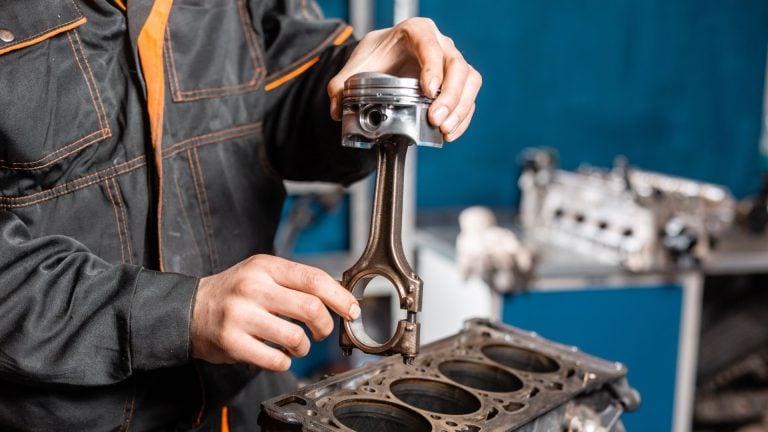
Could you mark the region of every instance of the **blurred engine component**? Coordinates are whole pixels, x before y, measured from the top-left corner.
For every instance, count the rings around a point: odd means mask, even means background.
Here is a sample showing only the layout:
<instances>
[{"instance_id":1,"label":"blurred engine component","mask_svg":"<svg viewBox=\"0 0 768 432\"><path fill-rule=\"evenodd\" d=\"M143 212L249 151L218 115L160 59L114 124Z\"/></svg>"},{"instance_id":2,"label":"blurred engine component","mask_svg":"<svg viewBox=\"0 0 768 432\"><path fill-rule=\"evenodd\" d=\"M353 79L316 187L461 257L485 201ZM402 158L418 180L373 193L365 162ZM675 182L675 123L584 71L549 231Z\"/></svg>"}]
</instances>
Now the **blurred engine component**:
<instances>
[{"instance_id":1,"label":"blurred engine component","mask_svg":"<svg viewBox=\"0 0 768 432\"><path fill-rule=\"evenodd\" d=\"M632 271L643 271L671 266L692 267L707 259L714 241L733 223L736 203L727 188L715 185L631 168L621 157L612 170L585 167L574 173L557 169L556 158L550 150L529 149L523 155L523 171L518 183L522 191L521 221L527 234L537 241L557 244L597 258L606 262L619 264Z\"/></svg>"},{"instance_id":2,"label":"blurred engine component","mask_svg":"<svg viewBox=\"0 0 768 432\"><path fill-rule=\"evenodd\" d=\"M766 234L768 226L768 173L763 174L761 190L756 196L742 200L739 204L738 210L739 222L744 227L750 232L756 234ZM768 159L768 154L765 158Z\"/></svg>"},{"instance_id":3,"label":"blurred engine component","mask_svg":"<svg viewBox=\"0 0 768 432\"><path fill-rule=\"evenodd\" d=\"M465 280L474 275L479 277L494 290L501 293L516 292L524 290L532 273L534 265L534 256L532 250L521 243L513 231L499 227L492 211L484 207L471 207L462 211L459 217L460 233L457 238L456 246L459 269Z\"/></svg>"},{"instance_id":4,"label":"blurred engine component","mask_svg":"<svg viewBox=\"0 0 768 432\"><path fill-rule=\"evenodd\" d=\"M357 431L398 432L455 431L491 432L512 431L534 432L555 431L586 432L621 432L625 430L620 419L622 412L635 410L640 404L639 394L627 384L625 367L619 363L609 362L584 354L574 347L564 346L512 327L483 320L469 320L458 334L425 346L413 365L406 365L394 358L386 358L351 371L325 379L296 391L265 401L262 405L261 423L264 431L346 432Z\"/></svg>"},{"instance_id":5,"label":"blurred engine component","mask_svg":"<svg viewBox=\"0 0 768 432\"><path fill-rule=\"evenodd\" d=\"M707 278L703 301L701 334L698 363L698 373L694 418L697 427L711 432L750 431L768 431L768 293L764 289L768 281L768 274L734 276L730 275L711 276Z\"/></svg>"},{"instance_id":6,"label":"blurred engine component","mask_svg":"<svg viewBox=\"0 0 768 432\"><path fill-rule=\"evenodd\" d=\"M768 427L768 367L768 346L760 350L752 353L719 372L699 385L695 408L695 419L698 424L712 427L725 426L725 430L731 430L732 425L756 426Z\"/></svg>"}]
</instances>

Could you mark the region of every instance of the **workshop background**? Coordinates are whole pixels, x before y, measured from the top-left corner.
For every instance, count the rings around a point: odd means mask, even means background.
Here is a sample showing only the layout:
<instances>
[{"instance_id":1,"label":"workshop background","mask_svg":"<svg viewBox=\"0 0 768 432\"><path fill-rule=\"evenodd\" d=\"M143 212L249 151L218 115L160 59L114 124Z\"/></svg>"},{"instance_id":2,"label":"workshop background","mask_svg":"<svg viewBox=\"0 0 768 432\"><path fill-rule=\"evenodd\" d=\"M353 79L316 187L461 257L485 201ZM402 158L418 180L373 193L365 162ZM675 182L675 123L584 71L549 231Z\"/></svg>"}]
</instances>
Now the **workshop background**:
<instances>
[{"instance_id":1,"label":"workshop background","mask_svg":"<svg viewBox=\"0 0 768 432\"><path fill-rule=\"evenodd\" d=\"M635 167L727 186L738 200L759 193L762 172L759 148L768 44L768 0L729 2L711 0L539 1L498 1L420 0L418 14L433 19L444 34L452 37L470 63L483 74L484 82L471 128L461 139L440 149L419 149L416 182L416 206L420 221L439 219L469 206L481 205L509 213L519 204L519 154L527 147L556 148L562 169L573 170L584 163L609 168L617 155L624 155ZM630 383L644 395L641 410L624 416L628 431L680 430L676 415L679 393L679 337L685 300L684 282L672 282L641 291L629 286L608 290L592 287L544 296L515 296L504 299L503 320L563 342L577 344L583 351L628 363ZM349 249L350 202L345 199L301 232L291 253L298 257L331 254ZM336 347L334 341L313 349L309 359L295 363L294 371L308 377ZM395 0L375 0L373 27L391 27ZM349 3L345 0L319 0L326 16L349 19ZM425 277L425 298L438 295L439 287L430 286ZM616 308L616 302L632 305L629 309ZM286 206L286 216L296 200L291 198ZM585 303L592 309L579 309Z\"/></svg>"},{"instance_id":2,"label":"workshop background","mask_svg":"<svg viewBox=\"0 0 768 432\"><path fill-rule=\"evenodd\" d=\"M418 14L434 19L443 33L452 37L470 63L483 74L484 82L471 129L447 151L426 150L419 153L417 200L418 210L437 210L478 205L512 207L519 201L517 157L523 148L545 146L558 149L562 168L573 169L583 163L609 167L617 154L623 154L637 167L723 184L739 198L758 192L760 167L758 147L768 31L768 1L744 0L737 3L712 0L565 1L421 0ZM348 245L345 208L301 236L296 250L301 253L346 249ZM392 26L394 0L375 0L374 27ZM327 17L350 18L347 0L319 0Z\"/></svg>"}]
</instances>

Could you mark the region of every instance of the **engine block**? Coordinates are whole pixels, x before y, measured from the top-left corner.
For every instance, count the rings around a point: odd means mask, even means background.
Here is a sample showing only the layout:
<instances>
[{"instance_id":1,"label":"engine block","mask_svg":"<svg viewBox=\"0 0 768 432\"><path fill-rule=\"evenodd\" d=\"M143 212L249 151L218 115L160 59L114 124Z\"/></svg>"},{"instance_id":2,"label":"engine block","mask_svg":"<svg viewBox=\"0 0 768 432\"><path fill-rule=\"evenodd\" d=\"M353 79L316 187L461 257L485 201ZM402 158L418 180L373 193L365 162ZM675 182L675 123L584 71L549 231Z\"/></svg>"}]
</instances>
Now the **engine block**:
<instances>
[{"instance_id":1,"label":"engine block","mask_svg":"<svg viewBox=\"0 0 768 432\"><path fill-rule=\"evenodd\" d=\"M400 432L445 431L575 431L579 430L624 431L619 416L623 411L636 409L640 396L626 384L626 367L619 363L602 360L583 353L574 347L562 345L516 328L483 320L469 320L458 334L425 346L413 365L405 365L396 357L389 357L339 375L329 377L294 392L265 401L262 405L262 424L265 431L347 432L354 431Z\"/></svg>"}]
</instances>

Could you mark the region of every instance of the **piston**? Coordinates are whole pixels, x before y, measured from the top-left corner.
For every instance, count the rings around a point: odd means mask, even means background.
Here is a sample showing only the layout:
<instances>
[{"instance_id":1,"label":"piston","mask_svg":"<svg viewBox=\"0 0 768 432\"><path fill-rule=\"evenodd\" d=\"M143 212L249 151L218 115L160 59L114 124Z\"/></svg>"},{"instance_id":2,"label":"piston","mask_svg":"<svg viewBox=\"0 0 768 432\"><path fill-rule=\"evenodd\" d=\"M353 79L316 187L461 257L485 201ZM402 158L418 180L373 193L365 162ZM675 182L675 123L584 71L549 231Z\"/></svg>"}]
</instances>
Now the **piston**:
<instances>
[{"instance_id":1,"label":"piston","mask_svg":"<svg viewBox=\"0 0 768 432\"><path fill-rule=\"evenodd\" d=\"M406 319L398 321L394 334L385 342L381 343L373 339L366 331L361 317L355 320L341 320L340 345L345 356L350 354L353 347L366 353L381 355L402 354L405 363L411 363L419 350L419 324L416 318L422 303L422 281L408 263L403 248L401 239L404 172L406 155L409 145L442 147L442 133L428 122L427 113L432 100L422 92L418 80L377 73L359 73L346 80L342 101L342 145L376 151L378 156L377 173L370 233L366 248L357 262L343 274L342 285L358 299L362 300L367 284L377 276L384 277L393 285L398 297L400 308L406 311Z\"/></svg>"}]
</instances>

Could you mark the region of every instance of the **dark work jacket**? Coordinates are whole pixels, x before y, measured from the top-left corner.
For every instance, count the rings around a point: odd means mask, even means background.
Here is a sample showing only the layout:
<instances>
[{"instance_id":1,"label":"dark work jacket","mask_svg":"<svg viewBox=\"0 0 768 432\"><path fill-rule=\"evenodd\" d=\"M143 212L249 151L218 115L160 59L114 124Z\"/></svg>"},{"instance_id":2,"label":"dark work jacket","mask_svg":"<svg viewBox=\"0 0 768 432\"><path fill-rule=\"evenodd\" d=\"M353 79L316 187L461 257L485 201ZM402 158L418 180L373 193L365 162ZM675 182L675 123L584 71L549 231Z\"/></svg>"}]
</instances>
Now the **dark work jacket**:
<instances>
[{"instance_id":1,"label":"dark work jacket","mask_svg":"<svg viewBox=\"0 0 768 432\"><path fill-rule=\"evenodd\" d=\"M13 33L13 41L0 41L0 430L151 430L190 427L223 404L258 371L242 365L216 366L190 359L190 327L192 307L198 278L224 269L253 254L270 253L285 193L283 179L353 182L374 168L369 152L340 147L339 125L330 119L326 84L342 65L352 48L346 41L352 29L342 22L321 19L317 6L309 0L174 0L166 25L162 10L171 0L127 0L127 11L120 0L0 0L0 27ZM152 112L151 95L162 94L160 109ZM144 42L162 49L142 51L142 33L150 36Z\"/></svg>"}]
</instances>

